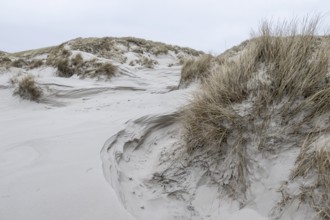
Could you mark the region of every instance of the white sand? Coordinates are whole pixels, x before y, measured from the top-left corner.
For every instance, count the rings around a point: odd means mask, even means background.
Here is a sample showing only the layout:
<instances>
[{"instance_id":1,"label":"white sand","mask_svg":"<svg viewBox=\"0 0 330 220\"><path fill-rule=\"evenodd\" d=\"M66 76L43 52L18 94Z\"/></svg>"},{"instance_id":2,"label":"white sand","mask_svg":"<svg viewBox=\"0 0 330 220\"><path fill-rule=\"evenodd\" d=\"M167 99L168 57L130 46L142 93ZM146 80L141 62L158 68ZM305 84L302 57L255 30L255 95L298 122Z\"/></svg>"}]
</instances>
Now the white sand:
<instances>
[{"instance_id":1,"label":"white sand","mask_svg":"<svg viewBox=\"0 0 330 220\"><path fill-rule=\"evenodd\" d=\"M168 86L176 86L179 79L179 68L169 68L165 65L157 70L144 70L134 72L135 77L122 76L108 82L98 81L90 79L80 80L77 76L68 79L56 77L52 68L40 69L32 71L43 88L47 87L50 91L45 90L47 103L38 103L22 100L18 97L12 96L13 88L4 88L10 86L8 80L19 71L13 69L9 71L4 70L0 75L0 97L0 131L0 219L9 220L31 219L36 220L46 219L51 220L96 219L128 220L134 218L124 209L113 190L105 180L101 166L100 151L106 139L122 128L127 120L148 114L167 111L185 98L179 96L179 92L162 94L169 90Z\"/></svg>"}]
</instances>

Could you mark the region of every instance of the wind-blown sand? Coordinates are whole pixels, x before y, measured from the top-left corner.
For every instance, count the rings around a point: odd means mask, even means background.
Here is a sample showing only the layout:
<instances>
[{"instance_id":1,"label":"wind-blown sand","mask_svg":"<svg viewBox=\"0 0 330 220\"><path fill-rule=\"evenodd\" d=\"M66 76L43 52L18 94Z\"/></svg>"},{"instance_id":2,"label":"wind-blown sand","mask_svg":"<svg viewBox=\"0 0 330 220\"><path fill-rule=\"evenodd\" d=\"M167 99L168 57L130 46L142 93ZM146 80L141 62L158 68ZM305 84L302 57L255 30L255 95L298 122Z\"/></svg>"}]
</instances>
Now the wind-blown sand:
<instances>
[{"instance_id":1,"label":"wind-blown sand","mask_svg":"<svg viewBox=\"0 0 330 220\"><path fill-rule=\"evenodd\" d=\"M103 174L100 156L100 150L107 139L124 127L125 122L149 114L160 114L174 110L184 102L186 98L187 91L172 90L177 86L180 75L180 67L169 67L167 63L153 69L138 69L127 65L126 70L129 74L121 75L108 81L90 79L68 78L55 77L55 69L42 67L28 72L36 76L38 84L43 88L45 95L39 104L24 100L12 95L13 89L9 83L9 79L21 70L16 69L2 70L0 77L0 107L1 111L0 120L0 180L0 219L12 220L27 219L69 220L76 219L101 219L124 220L135 219L123 207L115 192L106 181Z\"/></svg>"}]
</instances>

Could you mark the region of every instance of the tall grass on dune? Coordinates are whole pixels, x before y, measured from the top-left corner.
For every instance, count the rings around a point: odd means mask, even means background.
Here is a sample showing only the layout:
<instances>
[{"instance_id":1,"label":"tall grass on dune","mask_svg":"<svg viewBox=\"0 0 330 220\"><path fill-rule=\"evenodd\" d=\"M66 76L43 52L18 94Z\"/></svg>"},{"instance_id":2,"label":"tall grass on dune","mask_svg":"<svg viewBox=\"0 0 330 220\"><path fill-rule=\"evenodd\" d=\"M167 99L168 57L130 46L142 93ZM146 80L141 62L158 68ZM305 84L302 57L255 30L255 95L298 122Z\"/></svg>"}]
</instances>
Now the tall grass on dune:
<instances>
[{"instance_id":1,"label":"tall grass on dune","mask_svg":"<svg viewBox=\"0 0 330 220\"><path fill-rule=\"evenodd\" d=\"M239 58L234 61L226 62L213 68L209 75L202 85L201 90L196 93L188 106L183 109L181 116L183 124L183 137L187 151L193 156L197 152L212 153L217 152L220 166L220 179L228 175L225 182L221 183L226 193L233 198L240 198L242 194L246 195L250 182L251 170L255 165L253 156L257 153L264 155L272 155L287 149L295 147L302 149L304 139L311 134L316 138L322 135L329 135L330 129L329 119L330 115L329 53L320 46L320 38L315 35L320 18L312 18L301 21L295 20L275 25L269 22L262 23L256 37L248 48L240 54ZM329 219L326 206L330 200L329 195L324 202L318 203L319 207L315 209L322 219ZM329 179L330 172L318 172L319 177ZM330 194L329 187L325 187L323 193L314 195L318 197ZM316 170L318 165L313 163ZM326 151L330 151L328 144ZM301 160L297 160L298 167Z\"/></svg>"},{"instance_id":2,"label":"tall grass on dune","mask_svg":"<svg viewBox=\"0 0 330 220\"><path fill-rule=\"evenodd\" d=\"M180 81L179 86L185 86L194 81L195 80L201 80L203 79L209 74L210 70L211 61L213 57L210 55L202 55L202 56L196 59L187 60L184 64L181 71L181 77Z\"/></svg>"}]
</instances>

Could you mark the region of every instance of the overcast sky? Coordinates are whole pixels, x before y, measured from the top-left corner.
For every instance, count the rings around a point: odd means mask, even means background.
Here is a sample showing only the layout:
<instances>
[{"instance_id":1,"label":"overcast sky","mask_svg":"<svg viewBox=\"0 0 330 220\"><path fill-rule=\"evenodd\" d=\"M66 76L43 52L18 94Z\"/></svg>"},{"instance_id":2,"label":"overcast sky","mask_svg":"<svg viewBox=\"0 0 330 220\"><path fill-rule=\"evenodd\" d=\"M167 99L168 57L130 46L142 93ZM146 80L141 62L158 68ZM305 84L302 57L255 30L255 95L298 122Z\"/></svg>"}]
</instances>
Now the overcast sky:
<instances>
[{"instance_id":1,"label":"overcast sky","mask_svg":"<svg viewBox=\"0 0 330 220\"><path fill-rule=\"evenodd\" d=\"M330 25L330 0L225 0L165 0L161 1L153 0L0 0L0 50L9 52L13 52L55 45L77 37L133 36L182 46L186 46L212 53L217 54L249 38L251 30L256 30L260 22L265 19L289 19L293 17L302 17L308 14L320 13L324 15L322 21L323 27L321 31Z\"/></svg>"}]
</instances>

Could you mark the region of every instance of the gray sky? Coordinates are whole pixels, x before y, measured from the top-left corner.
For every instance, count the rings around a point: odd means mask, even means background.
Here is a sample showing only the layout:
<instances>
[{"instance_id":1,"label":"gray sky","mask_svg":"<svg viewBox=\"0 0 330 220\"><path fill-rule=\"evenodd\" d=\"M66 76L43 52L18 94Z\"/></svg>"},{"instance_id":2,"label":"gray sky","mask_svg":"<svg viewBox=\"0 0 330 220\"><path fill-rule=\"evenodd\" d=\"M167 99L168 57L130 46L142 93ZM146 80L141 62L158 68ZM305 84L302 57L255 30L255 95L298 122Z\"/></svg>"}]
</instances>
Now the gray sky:
<instances>
[{"instance_id":1,"label":"gray sky","mask_svg":"<svg viewBox=\"0 0 330 220\"><path fill-rule=\"evenodd\" d=\"M302 17L308 14L323 14L321 32L330 24L330 0L225 0L166 0L162 1L150 0L0 0L0 50L10 52L32 49L48 46L57 45L71 39L79 37L131 36L183 46L186 46L212 53L217 54L249 38L251 30L256 30L260 22L265 19L289 19L293 17Z\"/></svg>"}]
</instances>

